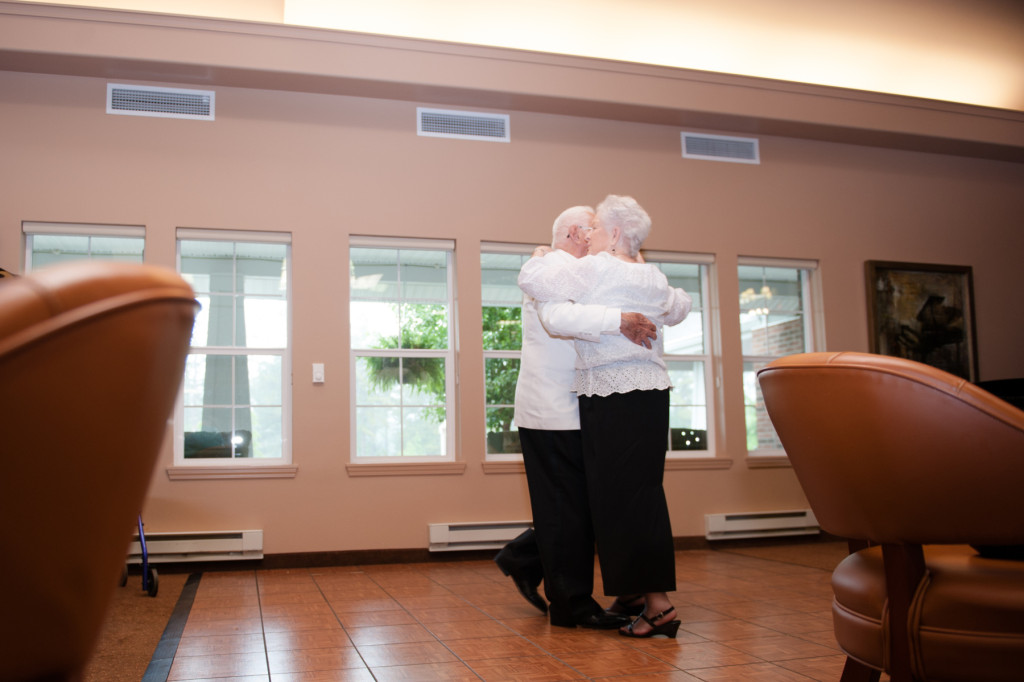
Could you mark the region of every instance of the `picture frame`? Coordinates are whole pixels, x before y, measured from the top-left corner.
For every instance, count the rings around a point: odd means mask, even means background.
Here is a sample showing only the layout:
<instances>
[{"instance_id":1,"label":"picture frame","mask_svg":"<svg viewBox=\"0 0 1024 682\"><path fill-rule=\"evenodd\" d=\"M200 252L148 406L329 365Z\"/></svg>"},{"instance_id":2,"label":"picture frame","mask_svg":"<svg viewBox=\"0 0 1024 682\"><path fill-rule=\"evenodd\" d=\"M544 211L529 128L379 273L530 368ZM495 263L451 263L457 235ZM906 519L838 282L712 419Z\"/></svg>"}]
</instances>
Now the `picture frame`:
<instances>
[{"instance_id":1,"label":"picture frame","mask_svg":"<svg viewBox=\"0 0 1024 682\"><path fill-rule=\"evenodd\" d=\"M881 261L866 261L866 275L870 352L919 361L973 382L978 380L972 268L967 266Z\"/></svg>"}]
</instances>

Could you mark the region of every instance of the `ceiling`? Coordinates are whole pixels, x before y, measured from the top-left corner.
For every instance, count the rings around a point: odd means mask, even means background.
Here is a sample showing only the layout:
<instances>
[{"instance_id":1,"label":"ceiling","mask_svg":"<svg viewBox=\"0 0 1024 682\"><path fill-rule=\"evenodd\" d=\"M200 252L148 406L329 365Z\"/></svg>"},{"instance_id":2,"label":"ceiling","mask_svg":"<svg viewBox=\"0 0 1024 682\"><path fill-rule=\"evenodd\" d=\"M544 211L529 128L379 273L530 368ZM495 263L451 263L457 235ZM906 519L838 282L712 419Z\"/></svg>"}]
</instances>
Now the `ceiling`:
<instances>
[{"instance_id":1,"label":"ceiling","mask_svg":"<svg viewBox=\"0 0 1024 682\"><path fill-rule=\"evenodd\" d=\"M1024 2L1017 0L738 0L523 0L509 3L482 3L477 0L374 0L103 0L81 1L53 0L49 3L226 18L528 50L839 87L1019 111L1024 111Z\"/></svg>"}]
</instances>

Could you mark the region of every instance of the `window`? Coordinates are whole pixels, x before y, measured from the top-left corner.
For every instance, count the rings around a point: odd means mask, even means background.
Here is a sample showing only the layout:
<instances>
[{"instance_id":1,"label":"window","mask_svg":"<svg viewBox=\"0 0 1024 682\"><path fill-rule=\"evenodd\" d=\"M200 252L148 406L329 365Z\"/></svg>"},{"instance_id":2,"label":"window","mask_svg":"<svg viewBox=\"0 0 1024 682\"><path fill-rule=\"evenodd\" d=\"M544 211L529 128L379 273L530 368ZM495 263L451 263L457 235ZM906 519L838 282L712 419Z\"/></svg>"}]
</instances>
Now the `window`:
<instances>
[{"instance_id":1,"label":"window","mask_svg":"<svg viewBox=\"0 0 1024 682\"><path fill-rule=\"evenodd\" d=\"M781 454L782 447L767 414L756 378L756 372L776 358L795 353L805 352L815 348L815 330L818 316L812 314L813 309L816 263L741 258L738 266L741 338L744 367L743 379L748 451L754 454Z\"/></svg>"},{"instance_id":2,"label":"window","mask_svg":"<svg viewBox=\"0 0 1024 682\"><path fill-rule=\"evenodd\" d=\"M414 458L418 461L449 461L454 459L454 386L453 243L439 240L380 239L353 237L350 244L350 307L353 461L364 462Z\"/></svg>"},{"instance_id":3,"label":"window","mask_svg":"<svg viewBox=\"0 0 1024 682\"><path fill-rule=\"evenodd\" d=\"M290 286L289 281L290 235L278 233L249 233L180 229L178 233L179 272L192 286L202 307L194 326L177 418L175 460L178 465L221 465L244 466L291 463L290 432L291 369L290 364Z\"/></svg>"},{"instance_id":4,"label":"window","mask_svg":"<svg viewBox=\"0 0 1024 682\"><path fill-rule=\"evenodd\" d=\"M532 256L533 246L506 244L483 244L481 256L482 338L485 368L486 438L487 459L518 459L522 451L517 428L513 421L515 392L521 359L522 327L521 315L523 295L516 282L522 265Z\"/></svg>"},{"instance_id":5,"label":"window","mask_svg":"<svg viewBox=\"0 0 1024 682\"><path fill-rule=\"evenodd\" d=\"M121 226L86 224L42 223L27 223L22 224L26 238L26 270L63 262L84 259L98 259L143 263L145 239L143 226Z\"/></svg>"},{"instance_id":6,"label":"window","mask_svg":"<svg viewBox=\"0 0 1024 682\"><path fill-rule=\"evenodd\" d=\"M711 326L707 308L707 292L709 288L710 257L644 251L646 261L660 268L668 279L671 286L684 289L692 298L692 309L686 319L678 325L664 328L664 357L673 387L670 394L670 431L668 435L668 457L689 457L708 456L712 451L713 429L708 428L713 421L709 416L713 383L710 334Z\"/></svg>"}]
</instances>

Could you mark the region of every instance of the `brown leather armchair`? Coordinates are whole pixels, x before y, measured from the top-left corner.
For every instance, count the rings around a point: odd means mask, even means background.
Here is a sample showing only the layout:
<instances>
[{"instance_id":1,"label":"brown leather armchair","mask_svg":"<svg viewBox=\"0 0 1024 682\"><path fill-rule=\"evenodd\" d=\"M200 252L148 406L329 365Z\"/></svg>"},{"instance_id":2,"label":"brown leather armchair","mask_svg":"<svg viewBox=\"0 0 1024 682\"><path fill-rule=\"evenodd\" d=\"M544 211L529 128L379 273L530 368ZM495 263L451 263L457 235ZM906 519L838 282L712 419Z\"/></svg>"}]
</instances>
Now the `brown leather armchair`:
<instances>
[{"instance_id":1,"label":"brown leather armchair","mask_svg":"<svg viewBox=\"0 0 1024 682\"><path fill-rule=\"evenodd\" d=\"M842 680L877 680L882 669L894 680L932 680L972 682L1021 680L1024 675L1024 560L1010 559L1024 547L1024 412L957 377L914 361L862 353L812 353L787 356L771 363L757 374L766 408L812 508L823 529L861 545L837 566L832 576L835 638L848 657Z\"/></svg>"},{"instance_id":2,"label":"brown leather armchair","mask_svg":"<svg viewBox=\"0 0 1024 682\"><path fill-rule=\"evenodd\" d=\"M135 520L141 509L181 380L197 305L190 287L175 272L154 266L94 261L84 261L43 268L26 276L0 280L0 449L3 469L0 475L0 603L1 681L79 679L98 637L108 605L124 565Z\"/></svg>"}]
</instances>

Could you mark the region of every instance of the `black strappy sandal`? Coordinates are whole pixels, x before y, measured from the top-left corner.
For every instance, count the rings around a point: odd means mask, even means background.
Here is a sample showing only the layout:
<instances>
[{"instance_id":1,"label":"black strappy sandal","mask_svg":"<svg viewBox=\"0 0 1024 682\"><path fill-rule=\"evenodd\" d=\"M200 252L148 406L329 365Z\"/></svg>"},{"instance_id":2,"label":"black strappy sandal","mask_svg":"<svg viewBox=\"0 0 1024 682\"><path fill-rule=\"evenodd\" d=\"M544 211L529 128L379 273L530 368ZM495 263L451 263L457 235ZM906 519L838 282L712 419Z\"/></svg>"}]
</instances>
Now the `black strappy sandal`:
<instances>
[{"instance_id":1,"label":"black strappy sandal","mask_svg":"<svg viewBox=\"0 0 1024 682\"><path fill-rule=\"evenodd\" d=\"M676 620L668 621L659 625L655 625L655 621L660 620L676 610L671 605L670 607L651 618L647 617L645 613L641 613L634 621L624 628L620 628L619 633L624 636L635 638L647 638L656 637L675 638L682 621ZM636 634L633 629L635 624L641 619L650 625L651 629L647 632L642 634Z\"/></svg>"}]
</instances>

